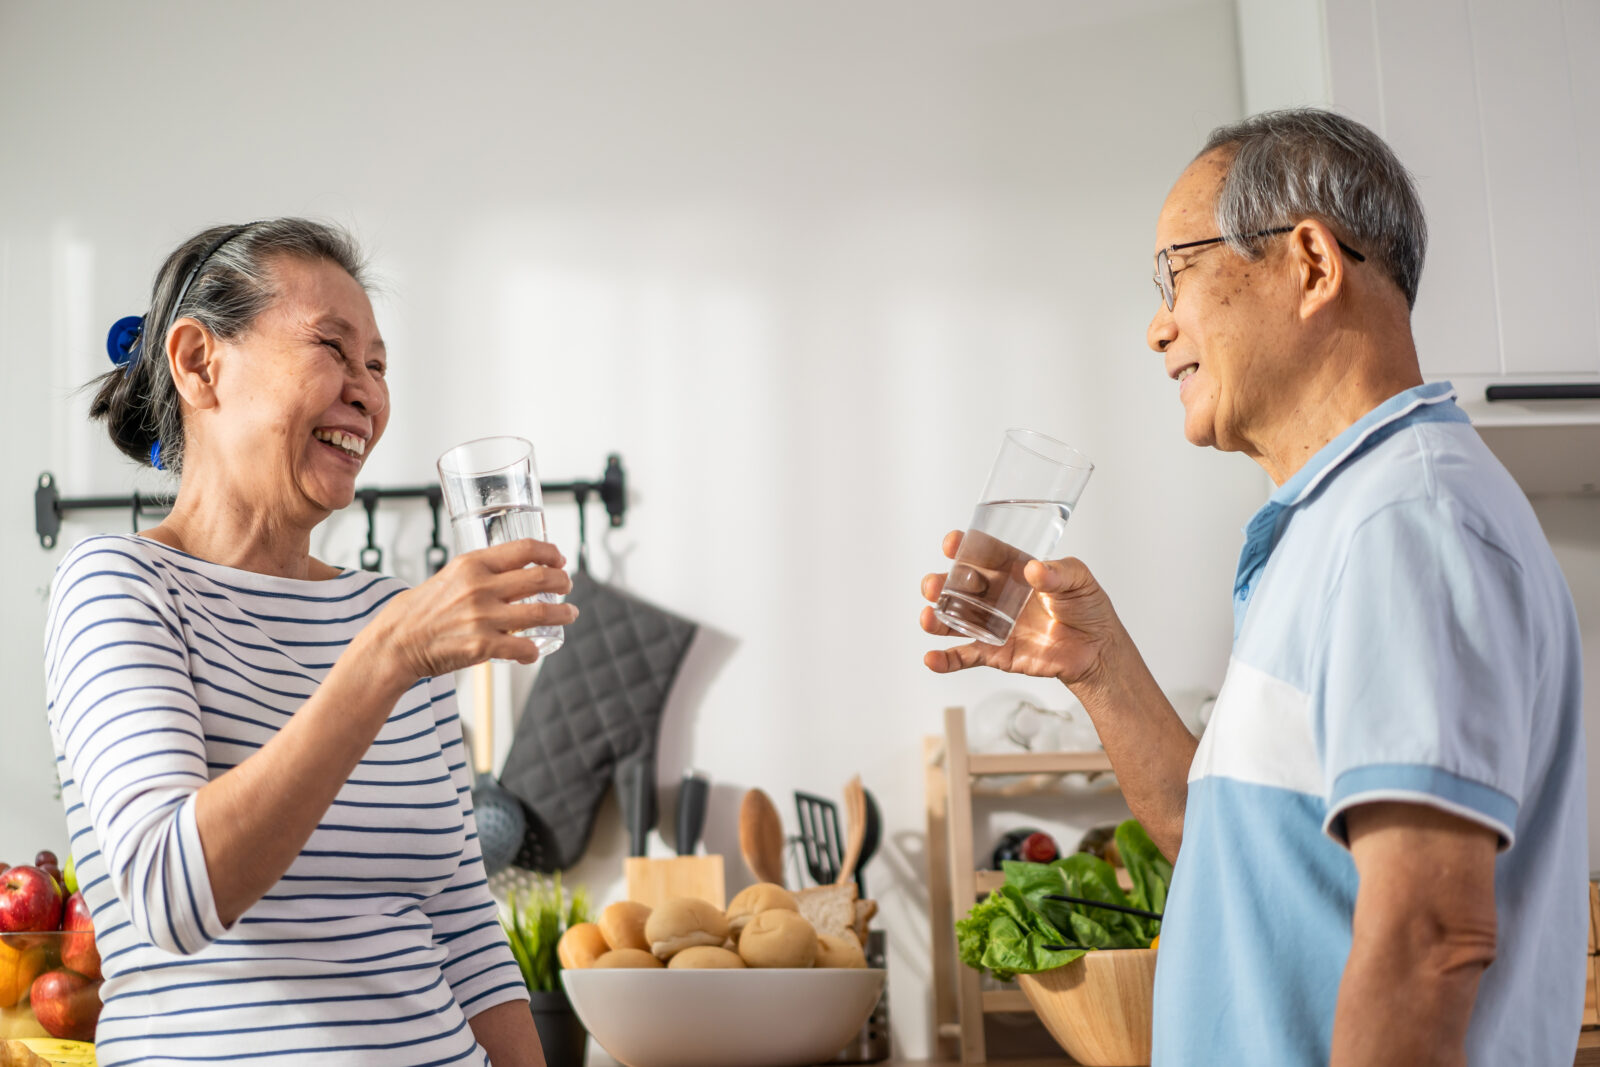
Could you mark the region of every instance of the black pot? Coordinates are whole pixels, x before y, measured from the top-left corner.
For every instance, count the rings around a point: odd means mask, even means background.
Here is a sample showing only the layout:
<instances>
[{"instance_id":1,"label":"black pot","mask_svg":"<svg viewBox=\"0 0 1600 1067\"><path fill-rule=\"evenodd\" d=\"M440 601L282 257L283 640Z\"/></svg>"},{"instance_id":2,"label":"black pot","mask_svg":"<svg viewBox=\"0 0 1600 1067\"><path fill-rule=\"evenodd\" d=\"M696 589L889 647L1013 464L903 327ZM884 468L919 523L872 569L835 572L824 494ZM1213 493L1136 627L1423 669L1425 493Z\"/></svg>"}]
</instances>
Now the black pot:
<instances>
[{"instance_id":1,"label":"black pot","mask_svg":"<svg viewBox=\"0 0 1600 1067\"><path fill-rule=\"evenodd\" d=\"M584 1067L588 1034L573 1009L565 991L535 992L530 994L530 1006L547 1067Z\"/></svg>"}]
</instances>

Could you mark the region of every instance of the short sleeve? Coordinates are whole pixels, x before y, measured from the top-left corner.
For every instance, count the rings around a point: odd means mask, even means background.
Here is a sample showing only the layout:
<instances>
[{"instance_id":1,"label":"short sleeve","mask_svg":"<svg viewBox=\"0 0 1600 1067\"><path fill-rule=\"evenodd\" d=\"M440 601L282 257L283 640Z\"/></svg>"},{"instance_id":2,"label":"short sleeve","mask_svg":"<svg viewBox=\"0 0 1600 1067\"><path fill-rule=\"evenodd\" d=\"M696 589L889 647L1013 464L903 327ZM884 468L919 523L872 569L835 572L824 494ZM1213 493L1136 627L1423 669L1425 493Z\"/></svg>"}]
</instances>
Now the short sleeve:
<instances>
[{"instance_id":1,"label":"short sleeve","mask_svg":"<svg viewBox=\"0 0 1600 1067\"><path fill-rule=\"evenodd\" d=\"M1418 500L1392 505L1366 520L1353 535L1344 565L1326 608L1314 717L1327 790L1324 832L1347 845L1344 815L1350 808L1375 801L1414 802L1438 808L1495 830L1503 850L1513 844L1517 812L1524 793L1538 656L1518 564L1446 501Z\"/></svg>"}]
</instances>

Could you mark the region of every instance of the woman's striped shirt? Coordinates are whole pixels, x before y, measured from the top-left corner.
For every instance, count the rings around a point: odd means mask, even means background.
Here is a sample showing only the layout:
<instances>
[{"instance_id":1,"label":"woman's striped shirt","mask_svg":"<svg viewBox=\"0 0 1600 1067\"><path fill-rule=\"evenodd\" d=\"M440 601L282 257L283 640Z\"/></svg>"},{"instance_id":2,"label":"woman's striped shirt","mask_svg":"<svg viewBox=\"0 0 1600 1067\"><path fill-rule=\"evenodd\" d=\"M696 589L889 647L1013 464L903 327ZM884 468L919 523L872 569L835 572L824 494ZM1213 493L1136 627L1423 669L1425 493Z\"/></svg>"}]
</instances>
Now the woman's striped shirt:
<instances>
[{"instance_id":1,"label":"woman's striped shirt","mask_svg":"<svg viewBox=\"0 0 1600 1067\"><path fill-rule=\"evenodd\" d=\"M311 695L350 641L404 585L395 579L352 570L324 582L287 579L218 566L142 537L90 537L68 553L56 570L45 640L49 717L79 882L93 915L105 976L96 1051L101 1064L290 1063L297 1065L486 1065L466 1019L492 1005L528 997L488 892L471 807L470 778L451 678L424 679L407 691L281 881L229 928L218 919L193 811L196 791L258 750Z\"/></svg>"}]
</instances>

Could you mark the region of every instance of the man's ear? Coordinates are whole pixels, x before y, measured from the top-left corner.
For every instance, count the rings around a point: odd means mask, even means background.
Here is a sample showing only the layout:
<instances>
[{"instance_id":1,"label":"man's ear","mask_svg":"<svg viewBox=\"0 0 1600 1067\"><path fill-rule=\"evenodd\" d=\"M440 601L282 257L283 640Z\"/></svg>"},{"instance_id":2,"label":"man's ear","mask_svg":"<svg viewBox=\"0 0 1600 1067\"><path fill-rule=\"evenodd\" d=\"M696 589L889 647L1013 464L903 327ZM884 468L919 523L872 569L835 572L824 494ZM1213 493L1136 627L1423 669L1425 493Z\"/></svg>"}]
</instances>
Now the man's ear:
<instances>
[{"instance_id":1,"label":"man's ear","mask_svg":"<svg viewBox=\"0 0 1600 1067\"><path fill-rule=\"evenodd\" d=\"M1299 315L1307 320L1338 299L1344 288L1344 260L1334 233L1325 223L1316 219L1302 220L1290 233L1288 253L1293 274L1296 279L1300 298Z\"/></svg>"},{"instance_id":2,"label":"man's ear","mask_svg":"<svg viewBox=\"0 0 1600 1067\"><path fill-rule=\"evenodd\" d=\"M195 409L208 409L216 405L215 383L217 374L218 346L213 335L194 318L185 317L177 320L167 339L167 357L172 378L179 393L188 406Z\"/></svg>"}]
</instances>

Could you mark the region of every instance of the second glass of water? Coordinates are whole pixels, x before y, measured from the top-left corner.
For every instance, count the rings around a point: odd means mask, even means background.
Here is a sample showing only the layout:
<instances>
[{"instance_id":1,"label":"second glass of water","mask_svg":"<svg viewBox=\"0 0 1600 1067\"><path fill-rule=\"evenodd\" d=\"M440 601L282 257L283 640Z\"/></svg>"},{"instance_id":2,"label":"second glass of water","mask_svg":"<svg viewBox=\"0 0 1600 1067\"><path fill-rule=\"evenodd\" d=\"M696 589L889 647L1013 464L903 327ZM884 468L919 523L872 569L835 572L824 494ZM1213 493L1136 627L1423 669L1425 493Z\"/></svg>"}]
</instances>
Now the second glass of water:
<instances>
[{"instance_id":1,"label":"second glass of water","mask_svg":"<svg viewBox=\"0 0 1600 1067\"><path fill-rule=\"evenodd\" d=\"M1058 547L1069 518L1093 469L1093 463L1080 452L1043 434L1025 429L1008 429L985 488L934 609L937 618L957 633L991 645L1004 645L1033 589L1022 575L1027 562L1037 558L1050 558Z\"/></svg>"},{"instance_id":2,"label":"second glass of water","mask_svg":"<svg viewBox=\"0 0 1600 1067\"><path fill-rule=\"evenodd\" d=\"M445 503L450 517L454 543L458 554L520 539L546 540L541 494L531 443L519 437L501 436L478 439L456 446L442 455L437 464ZM564 640L563 626L539 626L520 633L534 641L542 658L560 648ZM540 593L532 600L554 604L562 601L556 593Z\"/></svg>"}]
</instances>

